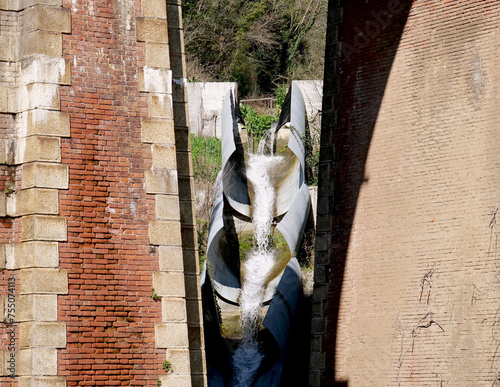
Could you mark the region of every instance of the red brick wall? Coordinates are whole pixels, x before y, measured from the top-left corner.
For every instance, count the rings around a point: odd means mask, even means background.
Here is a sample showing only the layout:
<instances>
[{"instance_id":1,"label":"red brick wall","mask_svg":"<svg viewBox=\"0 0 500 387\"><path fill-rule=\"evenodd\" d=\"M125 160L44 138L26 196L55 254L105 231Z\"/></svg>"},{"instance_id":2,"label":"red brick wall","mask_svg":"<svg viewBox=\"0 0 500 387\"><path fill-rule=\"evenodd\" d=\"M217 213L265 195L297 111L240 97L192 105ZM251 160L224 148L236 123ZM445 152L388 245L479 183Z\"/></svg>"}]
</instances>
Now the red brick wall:
<instances>
[{"instance_id":1,"label":"red brick wall","mask_svg":"<svg viewBox=\"0 0 500 387\"><path fill-rule=\"evenodd\" d=\"M313 348L326 355L321 385L378 386L496 386L499 382L499 315L500 293L497 220L500 186L498 155L500 143L498 111L500 78L498 60L499 39L498 21L499 3L495 1L392 1L331 2L323 107L322 170L319 187L317 264L313 330L316 334ZM385 10L393 14L384 29L377 17ZM400 12L390 11L399 4ZM317 363L312 370L323 368Z\"/></svg>"},{"instance_id":2,"label":"red brick wall","mask_svg":"<svg viewBox=\"0 0 500 387\"><path fill-rule=\"evenodd\" d=\"M68 386L100 385L105 386L156 385L155 375L162 369L165 351L154 348L154 322L161 322L161 303L152 300L152 271L159 271L157 251L148 245L148 221L154 219L154 197L144 192L144 170L151 167L151 146L141 143L141 118L147 115L147 99L138 92L137 69L143 65L144 52L142 44L136 41L135 18L141 14L140 1L66 1L62 5L72 10L72 34L64 37L63 45L64 55L72 64L71 86L61 88L61 111L70 113L72 137L62 140L62 162L69 165L69 190L60 192L60 213L68 219L68 242L60 244L60 267L68 269L69 295L59 296L59 320L67 323L67 348L59 352L59 375L66 376Z\"/></svg>"}]
</instances>

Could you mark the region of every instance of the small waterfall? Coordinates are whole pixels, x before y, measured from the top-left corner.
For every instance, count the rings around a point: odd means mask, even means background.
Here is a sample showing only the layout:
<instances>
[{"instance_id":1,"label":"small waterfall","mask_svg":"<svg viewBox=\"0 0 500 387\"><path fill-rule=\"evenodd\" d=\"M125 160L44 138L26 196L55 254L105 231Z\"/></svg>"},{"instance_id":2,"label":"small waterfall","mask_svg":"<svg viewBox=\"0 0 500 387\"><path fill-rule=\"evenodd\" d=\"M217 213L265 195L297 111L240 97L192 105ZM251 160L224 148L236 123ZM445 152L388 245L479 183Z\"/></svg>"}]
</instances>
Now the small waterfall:
<instances>
[{"instance_id":1,"label":"small waterfall","mask_svg":"<svg viewBox=\"0 0 500 387\"><path fill-rule=\"evenodd\" d=\"M233 356L233 367L235 374L232 387L247 387L251 386L256 373L264 356L260 351L256 335L259 329L261 321L261 307L263 300L265 288L265 282L274 264L274 250L271 242L272 234L272 224L275 202L275 189L271 181L270 174L271 167L280 162L283 157L264 155L265 147L259 145L259 154L250 155L247 167L247 177L254 187L254 196L252 206L252 220L254 227L254 247L244 263L245 280L242 286L240 298L241 320L243 335L241 342ZM270 138L274 140L274 133L270 133ZM267 141L263 138L262 144ZM271 144L271 154L273 145Z\"/></svg>"}]
</instances>

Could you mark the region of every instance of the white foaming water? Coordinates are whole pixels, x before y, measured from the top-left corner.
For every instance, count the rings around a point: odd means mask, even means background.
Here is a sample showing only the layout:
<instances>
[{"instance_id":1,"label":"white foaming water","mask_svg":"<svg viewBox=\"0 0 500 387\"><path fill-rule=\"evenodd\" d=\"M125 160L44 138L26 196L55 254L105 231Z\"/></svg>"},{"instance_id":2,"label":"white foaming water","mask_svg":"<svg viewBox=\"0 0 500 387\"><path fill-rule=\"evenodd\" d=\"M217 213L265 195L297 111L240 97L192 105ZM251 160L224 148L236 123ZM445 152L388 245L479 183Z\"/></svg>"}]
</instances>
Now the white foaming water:
<instances>
[{"instance_id":1,"label":"white foaming water","mask_svg":"<svg viewBox=\"0 0 500 387\"><path fill-rule=\"evenodd\" d=\"M254 186L254 196L252 206L253 210L254 240L255 245L244 264L245 279L241 291L240 299L241 321L243 332L243 338L233 357L233 366L235 374L232 387L247 387L251 386L256 372L264 356L259 349L259 344L256 336L261 320L260 311L265 291L264 284L274 264L274 251L270 242L272 230L272 221L274 212L275 192L269 175L271 166L279 162L283 157L259 155L250 155L247 171L247 178Z\"/></svg>"}]
</instances>

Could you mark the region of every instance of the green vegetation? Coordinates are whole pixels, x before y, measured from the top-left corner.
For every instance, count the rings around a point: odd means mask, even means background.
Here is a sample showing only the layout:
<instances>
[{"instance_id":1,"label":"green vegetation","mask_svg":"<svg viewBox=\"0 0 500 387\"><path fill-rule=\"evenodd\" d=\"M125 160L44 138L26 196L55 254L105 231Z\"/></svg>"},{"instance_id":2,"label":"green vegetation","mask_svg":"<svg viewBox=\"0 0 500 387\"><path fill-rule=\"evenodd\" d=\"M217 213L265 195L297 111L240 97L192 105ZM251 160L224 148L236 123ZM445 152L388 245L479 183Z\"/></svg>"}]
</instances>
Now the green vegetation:
<instances>
[{"instance_id":1,"label":"green vegetation","mask_svg":"<svg viewBox=\"0 0 500 387\"><path fill-rule=\"evenodd\" d=\"M216 178L218 173L221 168L222 153L221 146L221 140L211 137L205 137L192 134L191 137L191 150L193 162L193 173L196 180L215 183Z\"/></svg>"},{"instance_id":2,"label":"green vegetation","mask_svg":"<svg viewBox=\"0 0 500 387\"><path fill-rule=\"evenodd\" d=\"M268 94L280 83L287 83L292 79L322 79L326 26L327 0L183 0L182 5L189 78L207 81L238 81L240 97Z\"/></svg>"},{"instance_id":3,"label":"green vegetation","mask_svg":"<svg viewBox=\"0 0 500 387\"><path fill-rule=\"evenodd\" d=\"M167 373L171 372L173 370L171 362L170 362L167 360L165 360L163 364L163 370Z\"/></svg>"},{"instance_id":4,"label":"green vegetation","mask_svg":"<svg viewBox=\"0 0 500 387\"><path fill-rule=\"evenodd\" d=\"M150 295L150 299L151 298L155 301L160 301L162 297L157 294L154 287L153 289L152 287L152 294Z\"/></svg>"}]
</instances>

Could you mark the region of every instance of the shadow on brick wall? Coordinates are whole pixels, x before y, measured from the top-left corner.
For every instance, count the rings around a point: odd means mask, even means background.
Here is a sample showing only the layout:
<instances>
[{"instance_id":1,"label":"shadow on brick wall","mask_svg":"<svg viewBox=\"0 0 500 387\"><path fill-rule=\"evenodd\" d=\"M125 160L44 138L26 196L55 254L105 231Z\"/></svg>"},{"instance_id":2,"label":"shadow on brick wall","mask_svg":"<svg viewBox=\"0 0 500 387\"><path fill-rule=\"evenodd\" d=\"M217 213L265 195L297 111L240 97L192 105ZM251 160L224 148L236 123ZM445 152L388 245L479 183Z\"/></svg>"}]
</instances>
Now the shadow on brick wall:
<instances>
[{"instance_id":1,"label":"shadow on brick wall","mask_svg":"<svg viewBox=\"0 0 500 387\"><path fill-rule=\"evenodd\" d=\"M325 305L326 329L322 332L317 332L316 337L321 336L321 349L325 355L324 370L321 374L321 386L347 386L349 381L337 381L335 365L340 359L336 359L337 329L343 280L352 226L360 190L369 177L365 176L365 166L374 128L394 58L410 12L412 1L384 0L353 0L349 1L329 0L329 9L326 53L320 165L319 202L327 203L322 215L318 215L318 236L322 231L326 242L321 246L317 245L317 260L322 246L325 252L323 260L319 259L315 277L315 288L320 289L323 274L324 278L323 286L328 292L323 298L317 297Z\"/></svg>"}]
</instances>

